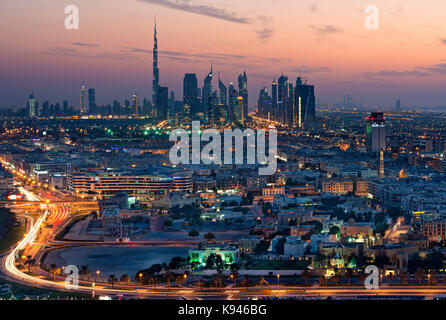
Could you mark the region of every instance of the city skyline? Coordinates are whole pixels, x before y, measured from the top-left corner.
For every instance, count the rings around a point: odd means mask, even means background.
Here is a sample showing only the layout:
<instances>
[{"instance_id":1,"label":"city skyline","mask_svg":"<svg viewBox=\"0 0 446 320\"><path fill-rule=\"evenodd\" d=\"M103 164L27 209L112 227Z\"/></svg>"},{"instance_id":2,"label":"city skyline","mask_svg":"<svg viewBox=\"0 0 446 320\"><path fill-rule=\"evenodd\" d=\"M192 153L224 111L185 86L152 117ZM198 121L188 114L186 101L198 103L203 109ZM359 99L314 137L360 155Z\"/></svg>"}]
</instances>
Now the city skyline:
<instances>
[{"instance_id":1,"label":"city skyline","mask_svg":"<svg viewBox=\"0 0 446 320\"><path fill-rule=\"evenodd\" d=\"M441 54L444 42L436 16L446 4L433 0L427 10L413 2L402 4L397 1L375 1L380 11L380 29L372 31L364 28L366 2L343 1L342 5L327 4L317 0L306 4L279 1L277 8L269 8L267 1L247 1L240 7L230 1L225 5L204 6L199 2L148 1L128 0L126 6L122 6L122 1L108 1L106 6L100 1L94 4L78 1L80 13L80 30L66 30L63 25L65 4L47 0L38 5L25 1L20 4L3 2L3 12L10 12L1 22L2 31L13 27L16 37L7 39L1 54L2 86L0 93L2 107L23 106L32 91L38 100L43 98L52 101L69 100L70 105L79 105L78 87L83 81L98 91L98 105L107 104L116 99L130 98L135 91L141 97L152 97L152 49L151 32L156 17L160 39L159 66L163 71L158 82L175 91L177 97L182 95L182 80L185 73L197 73L200 83L212 63L226 85L237 80L237 76L245 70L250 78L248 90L255 97L262 87L267 86L283 72L292 79L301 76L317 86L320 102L333 104L342 101L344 94L351 93L368 108L380 105L385 109L393 106L400 95L403 106L440 106L446 97L438 80L444 77L444 66ZM421 17L424 9L429 11L429 21ZM302 19L293 19L293 13L303 12ZM340 19L345 14L349 14L350 19ZM167 21L176 21L175 25Z\"/></svg>"}]
</instances>

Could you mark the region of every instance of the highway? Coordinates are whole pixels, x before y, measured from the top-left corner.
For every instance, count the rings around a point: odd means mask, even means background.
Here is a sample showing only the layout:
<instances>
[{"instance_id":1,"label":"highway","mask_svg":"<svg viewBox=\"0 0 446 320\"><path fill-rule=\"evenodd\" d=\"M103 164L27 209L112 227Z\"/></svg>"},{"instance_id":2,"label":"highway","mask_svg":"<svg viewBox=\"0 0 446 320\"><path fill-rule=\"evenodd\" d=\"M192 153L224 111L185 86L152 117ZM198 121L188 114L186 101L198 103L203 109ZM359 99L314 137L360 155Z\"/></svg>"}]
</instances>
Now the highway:
<instances>
[{"instance_id":1,"label":"highway","mask_svg":"<svg viewBox=\"0 0 446 320\"><path fill-rule=\"evenodd\" d=\"M12 251L1 258L0 270L6 279L29 286L60 291L72 291L93 295L106 295L116 297L155 299L168 299L182 297L189 299L232 299L236 300L255 299L266 297L302 297L322 299L331 298L351 298L360 296L369 297L394 297L409 296L431 298L437 295L446 294L446 287L383 287L378 290L367 290L363 287L322 287L318 286L306 287L293 287L281 285L271 285L262 287L244 288L234 287L220 288L200 288L188 286L169 289L166 285L151 286L129 285L116 285L112 288L109 284L80 281L77 288L67 287L63 277L58 276L53 279L44 271L39 268L31 274L17 267L16 260L21 251L25 250L25 255L36 256L44 250L51 250L57 248L73 246L111 245L115 242L73 242L57 241L51 238L53 233L69 216L69 208L62 203L53 204L47 203L32 224L28 232ZM180 244L176 241L164 241L148 242L124 243L119 245L131 246L135 245L168 246L175 246ZM22 192L32 201L41 201L45 199L23 188ZM185 245L182 240L181 245Z\"/></svg>"}]
</instances>

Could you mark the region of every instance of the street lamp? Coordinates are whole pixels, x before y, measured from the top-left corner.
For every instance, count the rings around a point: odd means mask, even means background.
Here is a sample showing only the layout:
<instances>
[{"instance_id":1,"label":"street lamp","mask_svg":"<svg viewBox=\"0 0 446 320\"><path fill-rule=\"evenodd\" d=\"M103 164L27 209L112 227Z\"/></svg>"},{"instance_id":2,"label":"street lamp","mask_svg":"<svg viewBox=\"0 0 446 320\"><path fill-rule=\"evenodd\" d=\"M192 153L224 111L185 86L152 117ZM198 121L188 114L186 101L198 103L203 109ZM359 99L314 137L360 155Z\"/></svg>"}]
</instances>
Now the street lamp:
<instances>
[{"instance_id":1,"label":"street lamp","mask_svg":"<svg viewBox=\"0 0 446 320\"><path fill-rule=\"evenodd\" d=\"M142 278L143 274L141 273L139 273L140 282L141 286L143 283L142 282Z\"/></svg>"},{"instance_id":2,"label":"street lamp","mask_svg":"<svg viewBox=\"0 0 446 320\"><path fill-rule=\"evenodd\" d=\"M231 273L230 277L234 285L234 275Z\"/></svg>"},{"instance_id":3,"label":"street lamp","mask_svg":"<svg viewBox=\"0 0 446 320\"><path fill-rule=\"evenodd\" d=\"M187 285L187 274L184 274L185 284L186 287Z\"/></svg>"},{"instance_id":4,"label":"street lamp","mask_svg":"<svg viewBox=\"0 0 446 320\"><path fill-rule=\"evenodd\" d=\"M98 281L99 283L100 270L97 270L96 272Z\"/></svg>"},{"instance_id":5,"label":"street lamp","mask_svg":"<svg viewBox=\"0 0 446 320\"><path fill-rule=\"evenodd\" d=\"M277 276L277 282L279 285L280 275L280 274L277 274L276 278Z\"/></svg>"}]
</instances>

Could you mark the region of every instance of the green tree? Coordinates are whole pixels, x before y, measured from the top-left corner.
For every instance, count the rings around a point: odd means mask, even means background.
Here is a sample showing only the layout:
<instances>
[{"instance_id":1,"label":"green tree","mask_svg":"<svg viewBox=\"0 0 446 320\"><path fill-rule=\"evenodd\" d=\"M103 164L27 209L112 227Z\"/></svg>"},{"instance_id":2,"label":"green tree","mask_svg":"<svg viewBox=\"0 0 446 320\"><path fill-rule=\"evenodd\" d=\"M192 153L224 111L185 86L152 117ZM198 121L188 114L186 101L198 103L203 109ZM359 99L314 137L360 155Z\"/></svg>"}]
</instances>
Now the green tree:
<instances>
[{"instance_id":1,"label":"green tree","mask_svg":"<svg viewBox=\"0 0 446 320\"><path fill-rule=\"evenodd\" d=\"M213 232L208 232L208 233L204 235L204 238L208 241L210 241L216 238L215 234L211 233Z\"/></svg>"},{"instance_id":2,"label":"green tree","mask_svg":"<svg viewBox=\"0 0 446 320\"><path fill-rule=\"evenodd\" d=\"M188 235L194 239L200 235L200 234L198 230L191 230Z\"/></svg>"}]
</instances>

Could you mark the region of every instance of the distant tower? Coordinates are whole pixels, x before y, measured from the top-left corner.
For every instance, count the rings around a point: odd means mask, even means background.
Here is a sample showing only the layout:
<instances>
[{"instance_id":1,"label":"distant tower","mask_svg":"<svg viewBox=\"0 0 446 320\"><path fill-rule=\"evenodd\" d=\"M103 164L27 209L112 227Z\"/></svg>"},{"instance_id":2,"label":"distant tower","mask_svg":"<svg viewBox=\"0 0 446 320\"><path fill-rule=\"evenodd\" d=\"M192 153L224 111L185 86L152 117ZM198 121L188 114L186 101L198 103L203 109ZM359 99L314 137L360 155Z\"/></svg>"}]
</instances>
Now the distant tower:
<instances>
[{"instance_id":1,"label":"distant tower","mask_svg":"<svg viewBox=\"0 0 446 320\"><path fill-rule=\"evenodd\" d=\"M297 121L295 121L299 128L308 128L311 124L315 122L315 106L316 102L314 90L314 85L310 85L306 83L303 83L301 77L298 77L296 81L296 85L294 93L295 105L297 111L293 117L297 117Z\"/></svg>"},{"instance_id":2,"label":"distant tower","mask_svg":"<svg viewBox=\"0 0 446 320\"><path fill-rule=\"evenodd\" d=\"M198 82L197 77L195 73L186 73L184 77L183 84L183 104L186 110L189 110L189 112L192 117L199 112L198 107Z\"/></svg>"},{"instance_id":3,"label":"distant tower","mask_svg":"<svg viewBox=\"0 0 446 320\"><path fill-rule=\"evenodd\" d=\"M401 110L401 101L400 96L397 100L395 107L395 110L398 112L402 111Z\"/></svg>"},{"instance_id":4,"label":"distant tower","mask_svg":"<svg viewBox=\"0 0 446 320\"><path fill-rule=\"evenodd\" d=\"M158 50L157 29L156 22L155 20L154 33L154 37L153 58L153 76L152 97L152 104L156 105L158 88L159 86L159 78L158 57Z\"/></svg>"},{"instance_id":5,"label":"distant tower","mask_svg":"<svg viewBox=\"0 0 446 320\"><path fill-rule=\"evenodd\" d=\"M81 93L80 110L81 114L84 114L86 112L87 108L86 91L84 83L82 83L81 88Z\"/></svg>"},{"instance_id":6,"label":"distant tower","mask_svg":"<svg viewBox=\"0 0 446 320\"><path fill-rule=\"evenodd\" d=\"M239 75L238 80L238 88L239 92L238 93L243 99L243 111L242 109L243 116L243 120L246 121L248 116L248 82L247 77L246 70L244 70L243 75Z\"/></svg>"},{"instance_id":7,"label":"distant tower","mask_svg":"<svg viewBox=\"0 0 446 320\"><path fill-rule=\"evenodd\" d=\"M274 119L275 120L277 120L278 116L277 112L278 102L278 87L275 78L274 79L272 83L272 90L271 94L272 102L272 111Z\"/></svg>"},{"instance_id":8,"label":"distant tower","mask_svg":"<svg viewBox=\"0 0 446 320\"><path fill-rule=\"evenodd\" d=\"M207 76L205 77L204 82L203 90L202 94L204 110L205 117L208 117L209 112L210 108L210 99L212 96L212 85L213 71L213 67L211 64L211 69Z\"/></svg>"},{"instance_id":9,"label":"distant tower","mask_svg":"<svg viewBox=\"0 0 446 320\"><path fill-rule=\"evenodd\" d=\"M138 117L139 115L139 110L138 97L136 93L133 96L133 108L135 117Z\"/></svg>"},{"instance_id":10,"label":"distant tower","mask_svg":"<svg viewBox=\"0 0 446 320\"><path fill-rule=\"evenodd\" d=\"M97 107L95 97L95 90L94 88L90 88L89 90L88 88L88 95L89 109L89 113L92 114L96 114L97 110Z\"/></svg>"},{"instance_id":11,"label":"distant tower","mask_svg":"<svg viewBox=\"0 0 446 320\"><path fill-rule=\"evenodd\" d=\"M381 148L380 152L379 165L378 179L383 179L385 177L384 160L384 152Z\"/></svg>"},{"instance_id":12,"label":"distant tower","mask_svg":"<svg viewBox=\"0 0 446 320\"><path fill-rule=\"evenodd\" d=\"M228 90L224 83L221 80L219 75L218 79L219 87L219 104L223 106L227 106L228 102Z\"/></svg>"},{"instance_id":13,"label":"distant tower","mask_svg":"<svg viewBox=\"0 0 446 320\"><path fill-rule=\"evenodd\" d=\"M36 115L36 105L33 93L29 96L28 105L28 116L31 117L35 117Z\"/></svg>"}]
</instances>

